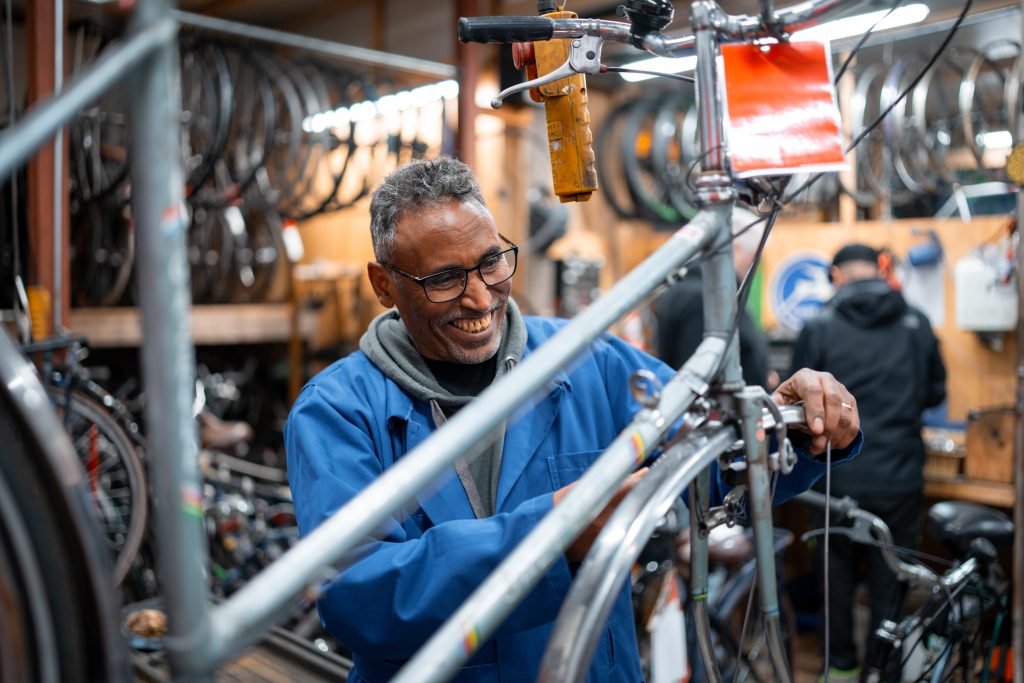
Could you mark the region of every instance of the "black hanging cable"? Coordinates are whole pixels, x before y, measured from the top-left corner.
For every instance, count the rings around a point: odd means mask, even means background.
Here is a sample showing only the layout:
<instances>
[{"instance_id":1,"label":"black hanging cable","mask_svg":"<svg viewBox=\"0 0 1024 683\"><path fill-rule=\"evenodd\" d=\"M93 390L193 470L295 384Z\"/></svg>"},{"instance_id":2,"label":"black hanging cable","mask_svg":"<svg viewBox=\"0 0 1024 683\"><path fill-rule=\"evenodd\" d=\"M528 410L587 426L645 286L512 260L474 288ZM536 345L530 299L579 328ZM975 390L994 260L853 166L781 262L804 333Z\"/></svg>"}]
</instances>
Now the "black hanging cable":
<instances>
[{"instance_id":1,"label":"black hanging cable","mask_svg":"<svg viewBox=\"0 0 1024 683\"><path fill-rule=\"evenodd\" d=\"M886 19L902 4L903 0L897 0L884 15L874 22L862 35L833 77L833 85L837 86L840 80L852 62L852 61L867 40L881 23Z\"/></svg>"},{"instance_id":2,"label":"black hanging cable","mask_svg":"<svg viewBox=\"0 0 1024 683\"><path fill-rule=\"evenodd\" d=\"M602 65L601 72L622 73L634 73L648 75L653 77L666 78L685 82L695 84L695 78L691 76L682 76L678 74L664 73L655 71L638 69L623 67L614 67Z\"/></svg>"}]
</instances>

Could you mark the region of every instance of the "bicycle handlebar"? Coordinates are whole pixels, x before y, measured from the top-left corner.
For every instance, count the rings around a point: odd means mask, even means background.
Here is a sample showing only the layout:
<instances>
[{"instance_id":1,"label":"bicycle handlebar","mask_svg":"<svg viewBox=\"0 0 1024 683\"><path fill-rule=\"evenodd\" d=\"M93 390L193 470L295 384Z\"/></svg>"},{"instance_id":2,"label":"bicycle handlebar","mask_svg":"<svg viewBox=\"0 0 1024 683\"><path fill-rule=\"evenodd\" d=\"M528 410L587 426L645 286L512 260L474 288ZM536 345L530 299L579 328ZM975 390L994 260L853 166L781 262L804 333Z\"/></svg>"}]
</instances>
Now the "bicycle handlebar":
<instances>
[{"instance_id":1,"label":"bicycle handlebar","mask_svg":"<svg viewBox=\"0 0 1024 683\"><path fill-rule=\"evenodd\" d=\"M630 43L646 51L665 57L679 57L693 54L694 37L690 35L671 36L659 31L643 30L635 32L629 22L592 19L554 19L538 16L482 16L460 18L458 33L460 42L505 43L591 36L618 42ZM862 4L862 0L808 0L774 11L769 19L756 15L726 15L714 2L706 2L712 9L714 20L711 27L719 34L737 40L746 40L769 37L779 37L793 31L816 25L840 7L852 7Z\"/></svg>"},{"instance_id":2,"label":"bicycle handlebar","mask_svg":"<svg viewBox=\"0 0 1024 683\"><path fill-rule=\"evenodd\" d=\"M962 582L973 571L975 564L973 558L945 575L941 576L922 564L914 564L903 561L896 553L891 531L887 524L878 516L860 508L855 500L849 497L834 499L815 491L805 491L794 498L819 508L827 507L841 517L855 522L855 526L850 535L853 540L860 542L870 542L869 536L873 536L887 566L898 576L912 584L919 584L931 587L940 585L949 588ZM968 567L965 572L962 567Z\"/></svg>"},{"instance_id":3,"label":"bicycle handlebar","mask_svg":"<svg viewBox=\"0 0 1024 683\"><path fill-rule=\"evenodd\" d=\"M522 42L551 39L554 35L554 27L552 19L536 16L487 16L483 17L461 17L458 23L458 37L460 42L501 43Z\"/></svg>"}]
</instances>

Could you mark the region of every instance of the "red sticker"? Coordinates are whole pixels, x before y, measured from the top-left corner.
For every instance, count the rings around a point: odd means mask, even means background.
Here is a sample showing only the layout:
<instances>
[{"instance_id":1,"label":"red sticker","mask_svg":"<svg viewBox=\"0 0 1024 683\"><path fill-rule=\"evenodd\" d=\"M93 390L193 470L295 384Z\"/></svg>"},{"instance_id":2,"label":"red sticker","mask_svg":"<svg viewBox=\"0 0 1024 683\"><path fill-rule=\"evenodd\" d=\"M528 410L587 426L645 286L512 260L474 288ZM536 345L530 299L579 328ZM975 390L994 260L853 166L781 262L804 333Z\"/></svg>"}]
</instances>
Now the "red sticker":
<instances>
[{"instance_id":1,"label":"red sticker","mask_svg":"<svg viewBox=\"0 0 1024 683\"><path fill-rule=\"evenodd\" d=\"M821 171L833 171L846 169L840 123L840 116L833 86L830 51L825 43L809 41L758 45L740 44L723 45L720 71L725 91L725 125L733 172L740 177Z\"/></svg>"}]
</instances>

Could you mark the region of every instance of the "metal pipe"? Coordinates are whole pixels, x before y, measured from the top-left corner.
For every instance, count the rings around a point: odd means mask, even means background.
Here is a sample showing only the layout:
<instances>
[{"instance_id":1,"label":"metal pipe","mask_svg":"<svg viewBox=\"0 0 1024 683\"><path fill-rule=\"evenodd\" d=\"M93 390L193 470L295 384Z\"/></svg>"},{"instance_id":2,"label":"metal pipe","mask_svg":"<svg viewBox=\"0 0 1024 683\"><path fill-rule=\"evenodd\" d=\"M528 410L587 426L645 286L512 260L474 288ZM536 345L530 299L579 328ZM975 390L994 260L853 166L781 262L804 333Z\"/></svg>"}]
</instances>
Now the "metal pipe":
<instances>
[{"instance_id":1,"label":"metal pipe","mask_svg":"<svg viewBox=\"0 0 1024 683\"><path fill-rule=\"evenodd\" d=\"M718 51L717 30L714 20L721 12L717 6L709 0L698 0L691 5L691 27L694 33L697 58L696 82L702 86L697 88L700 151L702 172L722 171L724 167L724 153L721 104L718 99L717 74L717 55Z\"/></svg>"},{"instance_id":2,"label":"metal pipe","mask_svg":"<svg viewBox=\"0 0 1024 683\"><path fill-rule=\"evenodd\" d=\"M560 611L542 663L538 680L547 683L579 682L585 678L603 626L609 617L616 598L621 591L634 563L661 519L693 478L706 470L713 460L737 439L733 427L718 425L709 433L697 433L689 436L662 455L649 472L622 501L605 525L576 575L569 593Z\"/></svg>"},{"instance_id":3,"label":"metal pipe","mask_svg":"<svg viewBox=\"0 0 1024 683\"><path fill-rule=\"evenodd\" d=\"M754 535L758 577L758 593L761 617L765 623L769 655L777 681L789 683L792 679L781 638L775 559L774 536L771 513L771 481L767 459L767 437L762 422L762 406L766 397L763 389L756 387L746 387L736 394L742 419L741 430L745 444L748 487L748 502Z\"/></svg>"},{"instance_id":4,"label":"metal pipe","mask_svg":"<svg viewBox=\"0 0 1024 683\"><path fill-rule=\"evenodd\" d=\"M447 681L482 643L486 642L501 623L588 524L607 504L621 483L664 438L674 423L705 390L721 360L726 345L721 339L709 337L704 339L694 354L664 387L656 407L640 411L630 424L586 471L555 509L545 516L402 669L392 681L398 683Z\"/></svg>"},{"instance_id":5,"label":"metal pipe","mask_svg":"<svg viewBox=\"0 0 1024 683\"><path fill-rule=\"evenodd\" d=\"M469 454L500 421L546 385L549 380L619 318L634 307L685 262L705 248L711 237L710 214L700 213L663 245L508 375L500 378L442 427L382 475L281 558L268 567L214 611L209 656L220 662L256 641L270 628L263 623L268 615L285 609L290 598L308 589L307 597L317 597L321 582L334 577L341 565L337 564L349 550L365 541L393 512L415 498L416 493L434 481L456 458Z\"/></svg>"},{"instance_id":6,"label":"metal pipe","mask_svg":"<svg viewBox=\"0 0 1024 683\"><path fill-rule=\"evenodd\" d=\"M64 286L63 220L66 198L63 181L64 140L62 127L56 133L54 144L53 189L53 291L52 295L53 309L53 331L58 334L63 324ZM60 94L63 86L64 64L64 13L63 0L53 0L55 17L54 26L54 85L53 92L55 96Z\"/></svg>"},{"instance_id":7,"label":"metal pipe","mask_svg":"<svg viewBox=\"0 0 1024 683\"><path fill-rule=\"evenodd\" d=\"M1016 252L1017 269L1018 317L1016 333L1017 358L1016 379L1014 458L1013 474L1014 490L1014 501L1013 512L1014 528L1012 554L1012 564L1015 568L1012 594L1016 597L1011 608L1012 622L1011 634L1012 650L1017 660L1013 675L1014 683L1024 683L1024 637L1024 549L1024 278L1019 275L1024 272L1024 250L1018 240ZM1017 119L1016 142L1018 149L1024 139L1024 115L1021 111L1021 103L1017 102ZM1018 192L1016 208L1017 225L1024 224L1024 197ZM1022 41L1024 41L1024 0L1020 0L1020 28ZM1024 60L1019 60L1019 71L1015 76L1020 83L1024 83Z\"/></svg>"},{"instance_id":8,"label":"metal pipe","mask_svg":"<svg viewBox=\"0 0 1024 683\"><path fill-rule=\"evenodd\" d=\"M959 21L957 17L924 24L919 24L872 34L862 45L860 49L912 39L916 39L937 33L946 33ZM1017 6L1009 6L985 11L973 12L958 23L961 29L981 23L1015 21L1021 21L1021 8ZM831 41L831 48L834 54L849 49L859 42L861 35Z\"/></svg>"},{"instance_id":9,"label":"metal pipe","mask_svg":"<svg viewBox=\"0 0 1024 683\"><path fill-rule=\"evenodd\" d=\"M690 486L690 595L695 623L694 625L698 648L705 666L706 677L709 683L721 683L721 674L718 667L712 640L708 599L709 586L708 579L708 535L700 522L709 515L710 472L702 472Z\"/></svg>"},{"instance_id":10,"label":"metal pipe","mask_svg":"<svg viewBox=\"0 0 1024 683\"><path fill-rule=\"evenodd\" d=\"M717 212L720 217L718 234L714 242L717 247L710 258L701 265L703 288L703 320L705 336L718 336L727 341L728 347L721 371L722 388L729 392L743 387L743 379L740 365L737 329L737 280L731 244L731 216L733 201L708 206L707 209Z\"/></svg>"},{"instance_id":11,"label":"metal pipe","mask_svg":"<svg viewBox=\"0 0 1024 683\"><path fill-rule=\"evenodd\" d=\"M114 43L104 50L94 63L70 81L68 86L61 95L52 97L35 105L17 122L0 133L0 182L6 181L11 174L27 162L36 151L82 109L107 89L119 81L147 56L173 41L178 29L172 20L162 19L143 26L122 44Z\"/></svg>"},{"instance_id":12,"label":"metal pipe","mask_svg":"<svg viewBox=\"0 0 1024 683\"><path fill-rule=\"evenodd\" d=\"M171 10L171 16L184 25L252 40L286 46L309 52L315 52L371 67L382 67L447 79L455 78L456 70L453 66L437 62L359 47L218 18L175 10Z\"/></svg>"},{"instance_id":13,"label":"metal pipe","mask_svg":"<svg viewBox=\"0 0 1024 683\"><path fill-rule=\"evenodd\" d=\"M478 110L475 98L480 79L483 46L475 43L458 43L455 48L456 60L459 76L459 90L457 100L456 157L472 168L476 168L476 121ZM476 0L455 0L456 20L458 16L472 16L476 14Z\"/></svg>"},{"instance_id":14,"label":"metal pipe","mask_svg":"<svg viewBox=\"0 0 1024 683\"><path fill-rule=\"evenodd\" d=\"M170 632L166 642L171 670L176 681L201 681L207 679L194 664L193 653L201 652L208 641L209 621L205 588L207 561L202 505L202 481L199 470L197 433L192 412L195 364L189 321L190 296L184 200L184 178L180 145L180 80L177 41L163 39L151 49L152 55L133 73L131 118L133 149L131 164L133 214L136 225L138 271L147 274L138 281L144 340L141 349L144 382L147 390L146 417L150 433L149 448L159 575L167 607ZM148 25L175 26L167 14L172 0L146 0L139 3L129 26L141 36Z\"/></svg>"}]
</instances>

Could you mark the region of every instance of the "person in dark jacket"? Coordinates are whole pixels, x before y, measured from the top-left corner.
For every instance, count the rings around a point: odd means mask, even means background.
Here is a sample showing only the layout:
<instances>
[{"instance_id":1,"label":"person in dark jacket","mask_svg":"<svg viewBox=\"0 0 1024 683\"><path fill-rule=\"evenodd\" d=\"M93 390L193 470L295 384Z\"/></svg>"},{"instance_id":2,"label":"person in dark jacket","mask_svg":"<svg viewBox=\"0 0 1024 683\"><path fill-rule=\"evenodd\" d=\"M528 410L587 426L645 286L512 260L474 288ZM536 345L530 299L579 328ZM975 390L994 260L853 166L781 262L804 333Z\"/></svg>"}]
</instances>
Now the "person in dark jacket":
<instances>
[{"instance_id":1,"label":"person in dark jacket","mask_svg":"<svg viewBox=\"0 0 1024 683\"><path fill-rule=\"evenodd\" d=\"M919 535L923 496L925 451L921 436L922 411L944 401L946 374L939 347L925 314L907 304L902 295L880 277L877 251L866 244L849 244L836 252L829 274L838 292L802 330L794 346L792 365L830 372L853 393L857 401L865 437L864 448L859 458L843 467L841 476L831 478L831 495L853 497L861 507L878 515L891 527L896 545L913 548ZM859 672L852 621L853 597L858 575L858 558L865 555L865 549L836 534L830 540L829 578L831 680L855 679ZM895 576L885 565L878 550L872 548L867 557L872 633L883 617L900 608ZM822 480L815 487L824 490Z\"/></svg>"},{"instance_id":2,"label":"person in dark jacket","mask_svg":"<svg viewBox=\"0 0 1024 683\"><path fill-rule=\"evenodd\" d=\"M694 268L655 301L653 309L657 324L656 339L656 355L671 367L678 369L688 360L703 339L703 283L700 268ZM739 312L738 330L740 361L745 384L769 387L768 348L764 334L746 308ZM740 207L733 210L732 220L734 260L738 277L742 278L751 266L763 233L764 225L755 214Z\"/></svg>"}]
</instances>

